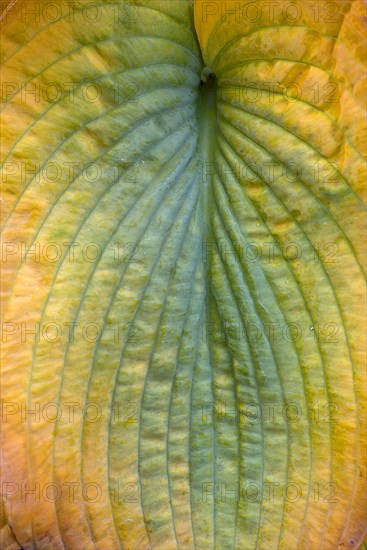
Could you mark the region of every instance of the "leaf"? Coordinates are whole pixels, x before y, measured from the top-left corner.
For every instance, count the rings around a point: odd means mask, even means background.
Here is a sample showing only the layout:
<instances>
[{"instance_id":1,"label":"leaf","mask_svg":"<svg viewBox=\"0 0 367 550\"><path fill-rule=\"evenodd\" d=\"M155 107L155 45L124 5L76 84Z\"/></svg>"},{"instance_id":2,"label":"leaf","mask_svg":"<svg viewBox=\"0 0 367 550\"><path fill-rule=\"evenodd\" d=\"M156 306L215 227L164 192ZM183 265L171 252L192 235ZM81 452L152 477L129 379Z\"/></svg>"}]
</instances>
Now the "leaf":
<instances>
[{"instance_id":1,"label":"leaf","mask_svg":"<svg viewBox=\"0 0 367 550\"><path fill-rule=\"evenodd\" d=\"M365 533L365 478L364 255L365 87L364 12L362 2L297 2L290 7L238 2L163 0L69 4L31 1L12 4L3 14L2 60L3 262L3 492L9 528L23 548L187 548L357 548Z\"/></svg>"},{"instance_id":2,"label":"leaf","mask_svg":"<svg viewBox=\"0 0 367 550\"><path fill-rule=\"evenodd\" d=\"M362 237L364 224L364 148L358 136L364 135L365 120L361 92L365 87L361 2L335 2L335 15L327 14L331 4L301 2L288 11L280 8L269 16L264 2L245 8L234 2L223 4L198 1L195 6L195 20L205 63L216 74L218 81L218 131L216 159L218 169L212 185L217 214L212 217L213 238L218 242L255 241L263 250L269 241L282 251L297 247L296 261L277 254L277 266L262 261L252 264L232 256L228 266L215 259L217 276L212 279L221 317L230 322L239 306L245 322L250 319L263 324L276 321L281 326L295 322L302 328L302 337L296 342L266 342L264 349L253 347L253 358L258 400L297 402L310 416L303 415L300 424L287 422L278 433L277 450L275 454L271 427L263 426L262 441L252 442L242 461L251 464L251 457L263 456L263 464L256 459L244 476L283 483L294 480L309 489L308 497L295 503L279 502L276 507L249 503L238 511L243 518L248 546L293 548L336 547L357 544L363 532L365 443L364 438L365 399L362 395L365 374L360 327L364 316L363 275L365 267L365 246ZM312 419L314 402L339 412L318 424ZM312 495L315 483L337 488L338 497L315 499ZM312 331L321 326L338 329L338 337L313 339ZM246 165L250 168L239 182L239 167ZM240 345L233 344L233 357L240 356ZM229 307L229 286L233 291L233 308ZM244 286L251 292L251 310ZM320 176L314 177L314 168L320 169ZM317 248L321 253L320 258L311 251Z\"/></svg>"}]
</instances>

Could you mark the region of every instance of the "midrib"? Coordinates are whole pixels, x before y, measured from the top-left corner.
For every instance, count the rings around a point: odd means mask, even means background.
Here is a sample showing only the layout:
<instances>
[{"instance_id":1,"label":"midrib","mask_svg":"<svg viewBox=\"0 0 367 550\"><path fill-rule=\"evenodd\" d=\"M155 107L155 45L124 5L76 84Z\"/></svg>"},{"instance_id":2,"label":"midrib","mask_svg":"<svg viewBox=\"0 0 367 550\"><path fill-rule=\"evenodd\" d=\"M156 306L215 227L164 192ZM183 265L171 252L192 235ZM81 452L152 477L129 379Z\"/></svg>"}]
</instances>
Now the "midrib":
<instances>
[{"instance_id":1,"label":"midrib","mask_svg":"<svg viewBox=\"0 0 367 550\"><path fill-rule=\"evenodd\" d=\"M212 241L209 217L213 198L212 195L212 180L214 173L217 126L217 84L215 79L202 84L199 89L197 110L198 120L199 140L198 144L201 163L201 180L199 184L201 188L200 205L201 211L203 218L203 243ZM203 74L206 72L204 68Z\"/></svg>"}]
</instances>

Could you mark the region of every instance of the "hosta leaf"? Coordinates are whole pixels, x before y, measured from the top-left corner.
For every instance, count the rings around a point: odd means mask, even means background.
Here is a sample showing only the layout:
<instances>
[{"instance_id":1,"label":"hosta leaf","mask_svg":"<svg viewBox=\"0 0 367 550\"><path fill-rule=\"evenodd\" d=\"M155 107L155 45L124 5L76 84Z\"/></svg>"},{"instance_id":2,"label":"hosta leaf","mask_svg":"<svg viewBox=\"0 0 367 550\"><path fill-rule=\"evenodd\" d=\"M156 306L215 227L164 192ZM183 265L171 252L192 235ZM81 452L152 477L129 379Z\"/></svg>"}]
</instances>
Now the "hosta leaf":
<instances>
[{"instance_id":1,"label":"hosta leaf","mask_svg":"<svg viewBox=\"0 0 367 550\"><path fill-rule=\"evenodd\" d=\"M217 76L219 82L216 161L219 168L212 181L213 199L217 206L217 216L212 217L213 237L217 242L254 241L262 244L274 241L283 251L293 242L298 244L300 258L292 262L280 257L276 266L261 261L253 265L232 257L230 265L224 266L217 260L218 277L213 278L214 293L222 307L220 315L230 321L236 314L236 305L229 309L228 290L223 284L226 276L245 321L249 316L249 302L239 302L247 283L258 322L278 321L280 325L296 321L304 328L335 323L340 332L333 343L324 338L312 342L312 333L304 331L300 340L293 343L273 341L266 352L254 345L255 374L260 402L269 384L272 400L296 401L306 411L313 402L333 404L338 411L338 421L316 425L311 417L303 416L301 424L288 423L278 435L278 453L273 453L274 434L264 425L261 442L254 442L243 458L248 475L267 480L302 480L310 488L314 481L335 483L339 491L336 503L315 502L310 493L302 504L279 503L278 507L246 503L242 513L249 537L249 546L295 548L353 546L360 538L364 496L362 483L365 446L362 439L365 402L361 391L364 377L361 338L358 328L364 315L363 278L365 245L361 236L364 227L363 200L364 145L358 136L364 135L363 94L365 87L362 4L358 2L335 2L333 17L328 11L331 4L302 2L288 9L285 3L269 13L269 4L209 3L198 1L195 8L195 20L205 62ZM317 242L324 251L338 250L338 258L325 254L318 258L311 256ZM250 166L254 179L238 178L239 166ZM263 455L263 464L256 460L250 473L251 457ZM314 178L315 166L324 174ZM224 172L221 168L234 171L234 178ZM241 351L237 345L233 355L238 357ZM334 171L331 179L325 175L328 170Z\"/></svg>"},{"instance_id":2,"label":"hosta leaf","mask_svg":"<svg viewBox=\"0 0 367 550\"><path fill-rule=\"evenodd\" d=\"M3 474L4 517L1 524L5 548L160 548L312 549L359 548L365 532L365 458L364 277L365 73L364 4L358 1L270 3L169 0L67 3L29 0L10 4L3 14L2 59L3 315L2 324Z\"/></svg>"}]
</instances>

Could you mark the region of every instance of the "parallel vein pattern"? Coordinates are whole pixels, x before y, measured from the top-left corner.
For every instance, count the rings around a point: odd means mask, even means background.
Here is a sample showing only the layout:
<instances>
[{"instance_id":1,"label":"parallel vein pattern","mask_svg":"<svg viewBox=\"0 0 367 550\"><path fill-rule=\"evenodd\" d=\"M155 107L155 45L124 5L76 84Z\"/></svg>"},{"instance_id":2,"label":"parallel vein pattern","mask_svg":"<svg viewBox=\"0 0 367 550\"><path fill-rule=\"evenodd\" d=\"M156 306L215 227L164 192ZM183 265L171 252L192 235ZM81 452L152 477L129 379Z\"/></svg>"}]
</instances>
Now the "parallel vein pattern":
<instances>
[{"instance_id":1,"label":"parallel vein pattern","mask_svg":"<svg viewBox=\"0 0 367 550\"><path fill-rule=\"evenodd\" d=\"M260 502L243 502L247 548L355 548L360 542L364 531L365 427L365 399L360 391L365 379L360 327L364 314L365 242L362 238L365 216L364 176L366 167L364 144L360 142L365 118L361 91L365 89L365 57L363 53L362 2L336 2L332 21L325 14L330 4L318 2L318 19L311 9L317 6L306 1L298 3L297 17L284 11L261 2L249 12L244 4L231 2L208 9L204 1L196 2L195 19L205 64L217 75L217 140L212 178L211 240L215 243L211 266L212 284L222 322L230 326L236 319L239 332L227 331L230 352L257 387L257 403L297 404L301 413L297 421L286 416L275 434L270 423L261 425L262 440L244 462L254 461L258 470L246 468L241 481L245 485L254 480L264 489ZM243 359L241 335L251 323L260 329L262 339L251 345L251 358ZM302 486L302 497L279 493L270 503L265 490L270 481L280 487ZM295 327L294 337L269 335L268 327ZM251 423L242 430L241 436L256 436ZM323 420L315 415L315 405L329 412ZM327 338L325 330L334 327L338 337ZM315 487L331 490L327 494L315 496ZM324 334L313 332L324 326Z\"/></svg>"},{"instance_id":2,"label":"parallel vein pattern","mask_svg":"<svg viewBox=\"0 0 367 550\"><path fill-rule=\"evenodd\" d=\"M15 2L2 14L2 150L2 394L3 406L2 457L4 513L0 529L4 549L246 549L332 550L359 547L365 531L365 371L363 367L365 244L362 237L365 217L365 143L363 139L365 76L363 2L354 1L279 3L226 1L154 0L67 3L29 0ZM199 86L203 62L216 76L216 84Z\"/></svg>"}]
</instances>

